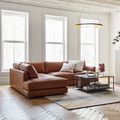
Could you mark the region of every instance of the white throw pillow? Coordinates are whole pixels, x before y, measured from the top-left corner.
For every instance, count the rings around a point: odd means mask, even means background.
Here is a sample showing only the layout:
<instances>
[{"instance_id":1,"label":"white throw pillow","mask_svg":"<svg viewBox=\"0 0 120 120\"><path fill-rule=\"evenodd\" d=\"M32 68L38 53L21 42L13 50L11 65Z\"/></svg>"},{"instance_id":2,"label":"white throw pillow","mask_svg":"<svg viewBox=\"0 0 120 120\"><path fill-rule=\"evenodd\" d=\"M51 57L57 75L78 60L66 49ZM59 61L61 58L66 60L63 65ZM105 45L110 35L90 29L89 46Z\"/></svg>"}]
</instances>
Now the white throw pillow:
<instances>
[{"instance_id":1,"label":"white throw pillow","mask_svg":"<svg viewBox=\"0 0 120 120\"><path fill-rule=\"evenodd\" d=\"M71 63L64 63L60 71L63 72L73 72L75 68L75 64Z\"/></svg>"},{"instance_id":2,"label":"white throw pillow","mask_svg":"<svg viewBox=\"0 0 120 120\"><path fill-rule=\"evenodd\" d=\"M76 62L75 69L75 71L83 71L84 63L84 61L79 61L81 62Z\"/></svg>"}]
</instances>

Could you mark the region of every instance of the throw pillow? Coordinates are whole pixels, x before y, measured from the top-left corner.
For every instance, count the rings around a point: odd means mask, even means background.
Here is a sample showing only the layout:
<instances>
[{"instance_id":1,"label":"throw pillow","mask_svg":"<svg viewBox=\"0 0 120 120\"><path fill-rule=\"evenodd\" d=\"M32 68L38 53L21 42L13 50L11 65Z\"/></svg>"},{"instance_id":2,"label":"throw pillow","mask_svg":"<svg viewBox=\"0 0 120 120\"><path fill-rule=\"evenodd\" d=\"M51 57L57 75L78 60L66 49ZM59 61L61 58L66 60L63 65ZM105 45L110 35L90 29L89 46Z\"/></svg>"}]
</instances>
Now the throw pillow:
<instances>
[{"instance_id":1,"label":"throw pillow","mask_svg":"<svg viewBox=\"0 0 120 120\"><path fill-rule=\"evenodd\" d=\"M75 67L75 64L69 63L64 63L60 71L63 72L73 72Z\"/></svg>"},{"instance_id":2,"label":"throw pillow","mask_svg":"<svg viewBox=\"0 0 120 120\"><path fill-rule=\"evenodd\" d=\"M31 65L26 63L22 63L21 65L20 63L20 70L24 71L25 72L26 72L30 80L31 79L38 78L38 75L36 69L35 70L34 66Z\"/></svg>"},{"instance_id":3,"label":"throw pillow","mask_svg":"<svg viewBox=\"0 0 120 120\"><path fill-rule=\"evenodd\" d=\"M20 70L20 63L13 63L13 68L16 69Z\"/></svg>"},{"instance_id":4,"label":"throw pillow","mask_svg":"<svg viewBox=\"0 0 120 120\"><path fill-rule=\"evenodd\" d=\"M79 61L81 62L76 62L75 69L75 71L83 71L84 63L84 61Z\"/></svg>"},{"instance_id":5,"label":"throw pillow","mask_svg":"<svg viewBox=\"0 0 120 120\"><path fill-rule=\"evenodd\" d=\"M75 60L70 60L69 63L74 64L75 64L75 67L74 72L79 72L83 71L83 66L84 68L85 61Z\"/></svg>"}]
</instances>

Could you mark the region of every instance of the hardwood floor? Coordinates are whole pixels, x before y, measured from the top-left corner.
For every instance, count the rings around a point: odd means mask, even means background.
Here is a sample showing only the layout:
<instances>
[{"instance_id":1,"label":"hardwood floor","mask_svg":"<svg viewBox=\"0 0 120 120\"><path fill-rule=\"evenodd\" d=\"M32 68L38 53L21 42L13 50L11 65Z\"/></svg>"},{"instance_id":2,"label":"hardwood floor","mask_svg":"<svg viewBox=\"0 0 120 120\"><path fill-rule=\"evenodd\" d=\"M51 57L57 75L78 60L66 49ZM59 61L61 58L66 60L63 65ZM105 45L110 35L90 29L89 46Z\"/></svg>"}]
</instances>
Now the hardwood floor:
<instances>
[{"instance_id":1,"label":"hardwood floor","mask_svg":"<svg viewBox=\"0 0 120 120\"><path fill-rule=\"evenodd\" d=\"M28 99L8 86L0 86L0 120L120 120L120 104L114 104L103 106L87 108L80 109L69 111L63 108L49 100L45 98L40 98Z\"/></svg>"}]
</instances>

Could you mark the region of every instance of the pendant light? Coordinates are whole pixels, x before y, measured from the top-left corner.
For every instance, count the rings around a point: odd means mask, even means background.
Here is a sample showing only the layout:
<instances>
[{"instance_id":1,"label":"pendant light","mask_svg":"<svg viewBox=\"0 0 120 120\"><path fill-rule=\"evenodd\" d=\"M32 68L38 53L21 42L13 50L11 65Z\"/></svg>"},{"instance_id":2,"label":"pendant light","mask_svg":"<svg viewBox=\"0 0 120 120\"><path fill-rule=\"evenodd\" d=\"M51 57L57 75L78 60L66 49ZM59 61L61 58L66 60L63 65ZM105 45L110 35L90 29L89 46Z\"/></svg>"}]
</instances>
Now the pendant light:
<instances>
[{"instance_id":1,"label":"pendant light","mask_svg":"<svg viewBox=\"0 0 120 120\"><path fill-rule=\"evenodd\" d=\"M99 28L103 27L103 24L99 23L90 22L92 23L78 23L74 25L78 28L80 28L82 26L96 26L94 27ZM83 7L81 13L81 18L84 13L85 9L85 8L87 4L88 0L85 1L87 2L83 3ZM83 0L81 0L81 1L82 1ZM82 5L82 2L81 3Z\"/></svg>"}]
</instances>

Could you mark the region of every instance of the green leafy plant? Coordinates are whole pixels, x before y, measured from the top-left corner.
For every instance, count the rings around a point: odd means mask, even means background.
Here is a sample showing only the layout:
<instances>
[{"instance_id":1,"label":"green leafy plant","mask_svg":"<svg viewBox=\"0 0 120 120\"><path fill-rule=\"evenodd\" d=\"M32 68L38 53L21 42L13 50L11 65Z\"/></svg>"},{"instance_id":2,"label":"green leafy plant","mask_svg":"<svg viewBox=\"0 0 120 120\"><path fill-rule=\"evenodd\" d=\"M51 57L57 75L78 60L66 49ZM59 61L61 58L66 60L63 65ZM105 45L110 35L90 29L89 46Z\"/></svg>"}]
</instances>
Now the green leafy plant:
<instances>
[{"instance_id":1,"label":"green leafy plant","mask_svg":"<svg viewBox=\"0 0 120 120\"><path fill-rule=\"evenodd\" d=\"M115 43L120 42L120 32L118 32L118 34L113 40L113 44L117 44Z\"/></svg>"}]
</instances>

